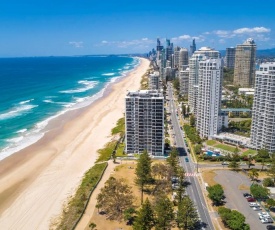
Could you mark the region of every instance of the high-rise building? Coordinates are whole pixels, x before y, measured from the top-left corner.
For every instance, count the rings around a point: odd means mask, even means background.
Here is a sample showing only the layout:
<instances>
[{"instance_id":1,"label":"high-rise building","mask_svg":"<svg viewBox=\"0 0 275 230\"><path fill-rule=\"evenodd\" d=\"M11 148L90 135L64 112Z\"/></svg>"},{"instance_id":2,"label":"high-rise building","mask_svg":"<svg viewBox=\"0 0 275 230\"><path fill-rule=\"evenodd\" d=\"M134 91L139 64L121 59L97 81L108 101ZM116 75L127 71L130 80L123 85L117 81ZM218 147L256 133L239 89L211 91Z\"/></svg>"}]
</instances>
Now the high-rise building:
<instances>
[{"instance_id":1,"label":"high-rise building","mask_svg":"<svg viewBox=\"0 0 275 230\"><path fill-rule=\"evenodd\" d=\"M183 70L187 68L188 64L188 58L189 60L188 54L188 50L185 48L181 48L179 52L179 64L178 66L179 70Z\"/></svg>"},{"instance_id":2,"label":"high-rise building","mask_svg":"<svg viewBox=\"0 0 275 230\"><path fill-rule=\"evenodd\" d=\"M125 136L126 147L125 149L126 153L141 153L146 149L150 155L161 156L164 154L164 98L162 94L157 91L143 90L134 92L128 92L125 100L126 102L125 122L126 130L126 138Z\"/></svg>"},{"instance_id":3,"label":"high-rise building","mask_svg":"<svg viewBox=\"0 0 275 230\"><path fill-rule=\"evenodd\" d=\"M153 74L149 74L149 89L152 90L157 90L159 89L160 81L160 77L159 72L154 72Z\"/></svg>"},{"instance_id":4,"label":"high-rise building","mask_svg":"<svg viewBox=\"0 0 275 230\"><path fill-rule=\"evenodd\" d=\"M192 44L190 47L190 54L192 57L193 54L196 50L196 46L195 39L193 39Z\"/></svg>"},{"instance_id":5,"label":"high-rise building","mask_svg":"<svg viewBox=\"0 0 275 230\"><path fill-rule=\"evenodd\" d=\"M232 47L228 48L226 48L225 66L230 69L234 69L235 61L235 54L236 48Z\"/></svg>"},{"instance_id":6,"label":"high-rise building","mask_svg":"<svg viewBox=\"0 0 275 230\"><path fill-rule=\"evenodd\" d=\"M196 51L195 52L189 60L189 80L188 99L188 103L190 107L190 112L194 114L196 117L197 105L198 89L199 67L199 63L203 58L204 56L215 59L220 58L220 53L217 51L208 47L203 47Z\"/></svg>"},{"instance_id":7,"label":"high-rise building","mask_svg":"<svg viewBox=\"0 0 275 230\"><path fill-rule=\"evenodd\" d=\"M187 97L188 95L189 79L189 68L185 69L187 70L183 70L179 71L179 75L180 91L180 95L184 97Z\"/></svg>"},{"instance_id":8,"label":"high-rise building","mask_svg":"<svg viewBox=\"0 0 275 230\"><path fill-rule=\"evenodd\" d=\"M174 49L174 60L173 64L174 62L173 68L179 68L179 61L180 51L180 47L176 46Z\"/></svg>"},{"instance_id":9,"label":"high-rise building","mask_svg":"<svg viewBox=\"0 0 275 230\"><path fill-rule=\"evenodd\" d=\"M275 153L275 63L262 63L258 71L256 71L255 86L255 91L253 103L252 116L251 142L252 145L257 149L261 149L265 148L271 153Z\"/></svg>"},{"instance_id":10,"label":"high-rise building","mask_svg":"<svg viewBox=\"0 0 275 230\"><path fill-rule=\"evenodd\" d=\"M255 65L256 57L256 45L253 39L249 38L241 45L237 45L236 50L235 58L234 75L234 84L238 86L245 87L253 87L254 85L255 73L256 69Z\"/></svg>"},{"instance_id":11,"label":"high-rise building","mask_svg":"<svg viewBox=\"0 0 275 230\"><path fill-rule=\"evenodd\" d=\"M222 64L220 58L214 59L204 56L202 60L199 62L198 81L198 94L197 105L199 109L197 110L196 123L196 127L199 133L202 138L209 138L218 133L220 124L219 117L221 105L222 83Z\"/></svg>"},{"instance_id":12,"label":"high-rise building","mask_svg":"<svg viewBox=\"0 0 275 230\"><path fill-rule=\"evenodd\" d=\"M166 39L166 49L165 47L166 55L166 60L170 60L168 61L172 62L173 46L173 43L170 42L170 39Z\"/></svg>"}]
</instances>

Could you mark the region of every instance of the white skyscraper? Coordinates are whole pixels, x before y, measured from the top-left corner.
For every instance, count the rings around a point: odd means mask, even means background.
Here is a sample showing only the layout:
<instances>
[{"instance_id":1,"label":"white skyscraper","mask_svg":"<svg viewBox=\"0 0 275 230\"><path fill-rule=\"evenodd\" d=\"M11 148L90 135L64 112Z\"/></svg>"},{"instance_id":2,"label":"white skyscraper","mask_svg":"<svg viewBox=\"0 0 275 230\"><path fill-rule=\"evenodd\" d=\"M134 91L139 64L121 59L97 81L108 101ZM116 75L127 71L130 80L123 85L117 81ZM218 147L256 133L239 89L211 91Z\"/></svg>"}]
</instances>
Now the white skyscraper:
<instances>
[{"instance_id":1,"label":"white skyscraper","mask_svg":"<svg viewBox=\"0 0 275 230\"><path fill-rule=\"evenodd\" d=\"M179 70L185 70L188 65L188 61L189 57L188 54L188 50L185 48L181 48L179 52L179 62L178 66Z\"/></svg>"},{"instance_id":2,"label":"white skyscraper","mask_svg":"<svg viewBox=\"0 0 275 230\"><path fill-rule=\"evenodd\" d=\"M252 117L251 142L251 143L256 149L260 149L265 148L271 153L275 153L275 63L262 63L260 67L259 71L256 71L255 87L255 91L253 104Z\"/></svg>"},{"instance_id":3,"label":"white skyscraper","mask_svg":"<svg viewBox=\"0 0 275 230\"><path fill-rule=\"evenodd\" d=\"M157 90L159 89L160 81L160 76L159 72L154 72L153 74L149 74L149 89L152 90Z\"/></svg>"},{"instance_id":4,"label":"white skyscraper","mask_svg":"<svg viewBox=\"0 0 275 230\"><path fill-rule=\"evenodd\" d=\"M222 64L220 58L215 59L204 56L202 60L199 62L198 77L198 87L197 106L196 127L199 133L202 138L209 138L218 133L220 127L219 117L221 104L222 82Z\"/></svg>"},{"instance_id":5,"label":"white skyscraper","mask_svg":"<svg viewBox=\"0 0 275 230\"><path fill-rule=\"evenodd\" d=\"M162 156L164 152L164 98L162 94L155 90L142 90L134 92L129 92L126 97L126 104L125 121L126 135L125 139L126 145L125 153L141 153L146 149L150 155Z\"/></svg>"},{"instance_id":6,"label":"white skyscraper","mask_svg":"<svg viewBox=\"0 0 275 230\"><path fill-rule=\"evenodd\" d=\"M190 107L190 111L196 116L197 116L197 108L198 88L198 81L199 75L198 77L199 71L199 62L205 57L213 58L215 59L220 58L220 53L217 51L208 47L202 47L193 54L189 61L189 70L190 68L189 76L189 80L188 99L188 103Z\"/></svg>"},{"instance_id":7,"label":"white skyscraper","mask_svg":"<svg viewBox=\"0 0 275 230\"><path fill-rule=\"evenodd\" d=\"M187 70L183 70L179 71L179 75L180 91L180 95L184 97L187 97L188 95L189 79L189 68L185 69Z\"/></svg>"}]
</instances>

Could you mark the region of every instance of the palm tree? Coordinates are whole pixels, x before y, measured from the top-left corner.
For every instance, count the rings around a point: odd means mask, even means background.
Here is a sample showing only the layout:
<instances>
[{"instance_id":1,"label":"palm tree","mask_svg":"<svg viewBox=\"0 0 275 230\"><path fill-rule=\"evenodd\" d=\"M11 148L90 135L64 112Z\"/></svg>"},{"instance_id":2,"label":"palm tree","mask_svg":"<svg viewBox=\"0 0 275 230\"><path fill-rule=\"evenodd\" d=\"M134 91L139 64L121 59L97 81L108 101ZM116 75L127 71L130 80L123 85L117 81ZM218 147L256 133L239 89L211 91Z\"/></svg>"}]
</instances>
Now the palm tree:
<instances>
[{"instance_id":1,"label":"palm tree","mask_svg":"<svg viewBox=\"0 0 275 230\"><path fill-rule=\"evenodd\" d=\"M253 168L254 169L251 169L248 173L248 174L252 181L254 181L254 179L257 179L259 175L258 171L257 170Z\"/></svg>"}]
</instances>

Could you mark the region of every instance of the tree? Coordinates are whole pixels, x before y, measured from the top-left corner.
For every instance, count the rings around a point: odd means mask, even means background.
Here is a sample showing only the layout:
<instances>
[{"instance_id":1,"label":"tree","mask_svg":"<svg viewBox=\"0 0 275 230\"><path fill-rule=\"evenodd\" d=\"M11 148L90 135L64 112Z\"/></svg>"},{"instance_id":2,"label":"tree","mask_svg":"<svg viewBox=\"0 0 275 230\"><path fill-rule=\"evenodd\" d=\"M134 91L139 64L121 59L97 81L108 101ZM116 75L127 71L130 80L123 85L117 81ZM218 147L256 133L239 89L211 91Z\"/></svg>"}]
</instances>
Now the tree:
<instances>
[{"instance_id":1,"label":"tree","mask_svg":"<svg viewBox=\"0 0 275 230\"><path fill-rule=\"evenodd\" d=\"M259 150L258 151L257 157L258 156L260 158L266 158L264 159L270 158L270 157L269 153L267 149L261 149Z\"/></svg>"},{"instance_id":2,"label":"tree","mask_svg":"<svg viewBox=\"0 0 275 230\"><path fill-rule=\"evenodd\" d=\"M180 203L179 202L178 208L176 220L179 229L188 230L196 229L196 224L197 224L199 219L198 215L197 210L194 205L191 199L187 196L186 195Z\"/></svg>"},{"instance_id":3,"label":"tree","mask_svg":"<svg viewBox=\"0 0 275 230\"><path fill-rule=\"evenodd\" d=\"M248 176L250 177L253 182L255 178L256 180L259 176L259 174L257 170L257 169L254 168L252 169L248 172Z\"/></svg>"},{"instance_id":4,"label":"tree","mask_svg":"<svg viewBox=\"0 0 275 230\"><path fill-rule=\"evenodd\" d=\"M158 230L167 230L171 228L172 222L174 219L173 207L173 203L169 200L167 196L163 195L157 197L154 210L156 215L156 217L155 222L156 220L155 229Z\"/></svg>"},{"instance_id":5,"label":"tree","mask_svg":"<svg viewBox=\"0 0 275 230\"><path fill-rule=\"evenodd\" d=\"M195 127L195 116L192 114L189 119L190 119L190 125L191 127Z\"/></svg>"},{"instance_id":6,"label":"tree","mask_svg":"<svg viewBox=\"0 0 275 230\"><path fill-rule=\"evenodd\" d=\"M92 223L89 224L89 228L92 230L96 228L97 225L96 224L92 222Z\"/></svg>"},{"instance_id":7,"label":"tree","mask_svg":"<svg viewBox=\"0 0 275 230\"><path fill-rule=\"evenodd\" d=\"M219 207L218 212L222 220L226 227L233 230L248 230L250 229L249 225L245 223L245 216L239 212L235 210L231 210L227 208L223 207Z\"/></svg>"},{"instance_id":8,"label":"tree","mask_svg":"<svg viewBox=\"0 0 275 230\"><path fill-rule=\"evenodd\" d=\"M186 107L182 102L182 113L185 117L186 115Z\"/></svg>"},{"instance_id":9,"label":"tree","mask_svg":"<svg viewBox=\"0 0 275 230\"><path fill-rule=\"evenodd\" d=\"M239 148L236 146L233 152L236 154L240 153L239 152Z\"/></svg>"},{"instance_id":10,"label":"tree","mask_svg":"<svg viewBox=\"0 0 275 230\"><path fill-rule=\"evenodd\" d=\"M194 150L196 154L200 154L202 149L202 145L201 144L197 144L194 148Z\"/></svg>"},{"instance_id":11,"label":"tree","mask_svg":"<svg viewBox=\"0 0 275 230\"><path fill-rule=\"evenodd\" d=\"M127 225L131 225L133 222L135 218L136 210L132 207L129 208L124 211L124 220L127 221Z\"/></svg>"},{"instance_id":12,"label":"tree","mask_svg":"<svg viewBox=\"0 0 275 230\"><path fill-rule=\"evenodd\" d=\"M143 203L141 208L138 212L138 214L136 218L135 219L133 227L134 230L148 230L152 229L155 224L154 213L150 202L147 197L144 203Z\"/></svg>"},{"instance_id":13,"label":"tree","mask_svg":"<svg viewBox=\"0 0 275 230\"><path fill-rule=\"evenodd\" d=\"M275 200L273 199L267 199L265 203L266 203L269 209L270 209L270 208L275 206Z\"/></svg>"},{"instance_id":14,"label":"tree","mask_svg":"<svg viewBox=\"0 0 275 230\"><path fill-rule=\"evenodd\" d=\"M217 206L223 203L224 195L224 191L221 185L219 184L218 184L211 186L207 187L208 195L208 197L212 200L213 204Z\"/></svg>"},{"instance_id":15,"label":"tree","mask_svg":"<svg viewBox=\"0 0 275 230\"><path fill-rule=\"evenodd\" d=\"M273 153L272 155L272 159L270 167L268 171L268 175L271 176L271 177L275 183L275 156Z\"/></svg>"},{"instance_id":16,"label":"tree","mask_svg":"<svg viewBox=\"0 0 275 230\"><path fill-rule=\"evenodd\" d=\"M167 157L167 162L168 164L171 168L171 176L177 176L178 172L179 164L179 158L178 160L179 153L177 149L178 148L173 147L168 158Z\"/></svg>"},{"instance_id":17,"label":"tree","mask_svg":"<svg viewBox=\"0 0 275 230\"><path fill-rule=\"evenodd\" d=\"M135 182L139 187L141 191L141 205L143 202L143 198L144 186L152 182L151 167L151 159L149 156L147 151L144 151L140 156L138 160L136 169L135 173L137 177L136 176Z\"/></svg>"},{"instance_id":18,"label":"tree","mask_svg":"<svg viewBox=\"0 0 275 230\"><path fill-rule=\"evenodd\" d=\"M184 171L182 168L178 171L180 171L179 174L179 182L178 180L179 185L176 191L176 193L177 193L175 198L178 204L181 203L182 200L184 196L185 191L184 182L185 176Z\"/></svg>"},{"instance_id":19,"label":"tree","mask_svg":"<svg viewBox=\"0 0 275 230\"><path fill-rule=\"evenodd\" d=\"M252 186L251 184L250 191L250 192L255 199L266 199L268 196L270 192L269 191L267 188L257 184L253 184Z\"/></svg>"},{"instance_id":20,"label":"tree","mask_svg":"<svg viewBox=\"0 0 275 230\"><path fill-rule=\"evenodd\" d=\"M127 185L125 181L122 179L115 179L114 177L110 177L106 182L104 186L101 190L99 195L97 197L97 201L100 205L99 207L103 209L106 213L108 219L121 221L123 218L123 212L133 206L133 197L131 189L131 187Z\"/></svg>"},{"instance_id":21,"label":"tree","mask_svg":"<svg viewBox=\"0 0 275 230\"><path fill-rule=\"evenodd\" d=\"M236 161L234 161L234 160L230 162L228 166L230 168L234 171L237 171L238 170L240 166L239 165Z\"/></svg>"},{"instance_id":22,"label":"tree","mask_svg":"<svg viewBox=\"0 0 275 230\"><path fill-rule=\"evenodd\" d=\"M274 182L272 178L264 178L263 181L263 186L266 187L274 187Z\"/></svg>"}]
</instances>

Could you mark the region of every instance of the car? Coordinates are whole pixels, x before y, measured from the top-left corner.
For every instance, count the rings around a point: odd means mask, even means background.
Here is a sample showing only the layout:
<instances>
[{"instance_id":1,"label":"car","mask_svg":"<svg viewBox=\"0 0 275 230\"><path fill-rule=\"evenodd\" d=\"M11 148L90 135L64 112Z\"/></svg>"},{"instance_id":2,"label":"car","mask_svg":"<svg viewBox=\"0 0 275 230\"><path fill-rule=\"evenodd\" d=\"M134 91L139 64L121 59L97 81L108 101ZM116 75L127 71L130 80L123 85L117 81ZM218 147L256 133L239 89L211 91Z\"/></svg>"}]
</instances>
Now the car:
<instances>
[{"instance_id":1,"label":"car","mask_svg":"<svg viewBox=\"0 0 275 230\"><path fill-rule=\"evenodd\" d=\"M252 207L259 207L261 206L257 203L251 202L253 203L249 203L249 206Z\"/></svg>"},{"instance_id":2,"label":"car","mask_svg":"<svg viewBox=\"0 0 275 230\"><path fill-rule=\"evenodd\" d=\"M246 201L251 202L255 202L257 200L251 197L246 199L248 200Z\"/></svg>"},{"instance_id":3,"label":"car","mask_svg":"<svg viewBox=\"0 0 275 230\"><path fill-rule=\"evenodd\" d=\"M268 230L275 230L275 226L273 225L267 225L266 228Z\"/></svg>"},{"instance_id":4,"label":"car","mask_svg":"<svg viewBox=\"0 0 275 230\"><path fill-rule=\"evenodd\" d=\"M273 223L273 220L270 218L264 218L260 220L262 221L260 222L265 223Z\"/></svg>"},{"instance_id":5,"label":"car","mask_svg":"<svg viewBox=\"0 0 275 230\"><path fill-rule=\"evenodd\" d=\"M229 163L227 162L222 162L222 165L229 165Z\"/></svg>"},{"instance_id":6,"label":"car","mask_svg":"<svg viewBox=\"0 0 275 230\"><path fill-rule=\"evenodd\" d=\"M255 211L259 211L263 209L262 208L258 206L251 208Z\"/></svg>"},{"instance_id":7,"label":"car","mask_svg":"<svg viewBox=\"0 0 275 230\"><path fill-rule=\"evenodd\" d=\"M189 162L189 160L186 156L185 161L185 162Z\"/></svg>"},{"instance_id":8,"label":"car","mask_svg":"<svg viewBox=\"0 0 275 230\"><path fill-rule=\"evenodd\" d=\"M251 198L251 194L247 193L243 193L243 196L246 197L250 196Z\"/></svg>"}]
</instances>

